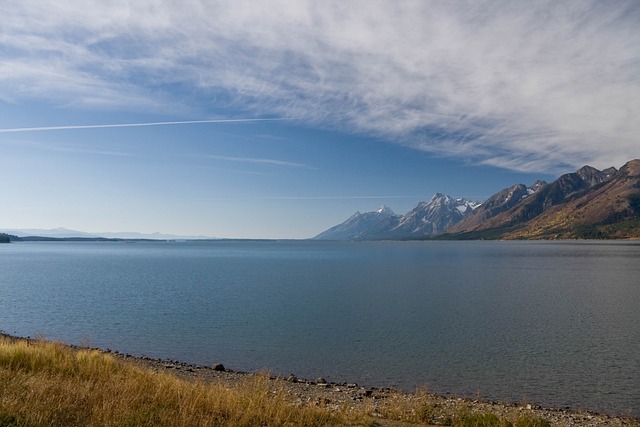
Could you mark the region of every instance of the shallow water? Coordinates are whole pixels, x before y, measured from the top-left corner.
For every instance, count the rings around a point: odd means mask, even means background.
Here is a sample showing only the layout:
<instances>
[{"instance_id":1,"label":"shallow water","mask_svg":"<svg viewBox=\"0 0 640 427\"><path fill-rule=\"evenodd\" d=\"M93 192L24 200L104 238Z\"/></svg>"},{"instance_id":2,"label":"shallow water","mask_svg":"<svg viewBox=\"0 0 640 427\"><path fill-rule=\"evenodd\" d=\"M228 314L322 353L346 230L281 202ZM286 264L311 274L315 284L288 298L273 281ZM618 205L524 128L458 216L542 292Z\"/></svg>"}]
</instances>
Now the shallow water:
<instances>
[{"instance_id":1,"label":"shallow water","mask_svg":"<svg viewBox=\"0 0 640 427\"><path fill-rule=\"evenodd\" d=\"M29 242L0 245L0 329L12 334L50 338L137 354L204 364L220 362L235 370L269 370L276 375L294 373L301 377L354 382L367 386L394 386L410 391L420 386L434 392L598 411L614 414L640 416L640 244L632 242L337 242L295 241L270 242L224 241L216 242L141 242L136 244L87 242Z\"/></svg>"}]
</instances>

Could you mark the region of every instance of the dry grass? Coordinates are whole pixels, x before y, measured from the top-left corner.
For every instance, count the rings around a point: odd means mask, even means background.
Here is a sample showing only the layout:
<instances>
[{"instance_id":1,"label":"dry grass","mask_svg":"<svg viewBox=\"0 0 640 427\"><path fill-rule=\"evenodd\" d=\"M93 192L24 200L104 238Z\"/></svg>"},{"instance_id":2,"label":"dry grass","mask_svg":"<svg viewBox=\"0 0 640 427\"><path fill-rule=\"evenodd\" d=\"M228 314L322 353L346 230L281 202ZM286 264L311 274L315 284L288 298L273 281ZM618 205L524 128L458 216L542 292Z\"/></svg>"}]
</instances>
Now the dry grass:
<instances>
[{"instance_id":1,"label":"dry grass","mask_svg":"<svg viewBox=\"0 0 640 427\"><path fill-rule=\"evenodd\" d=\"M170 375L157 373L137 367L97 351L85 350L74 351L60 344L0 338L0 426L226 426L303 425L315 426L343 424L349 422L339 414L312 407L296 407L287 402L282 394L268 390L268 378L260 376L251 377L239 387L230 389L220 385L184 381Z\"/></svg>"},{"instance_id":2,"label":"dry grass","mask_svg":"<svg viewBox=\"0 0 640 427\"><path fill-rule=\"evenodd\" d=\"M271 381L268 375L248 375L241 384L206 383L201 380L185 380L168 373L159 373L131 362L95 350L77 349L57 343L12 338L0 335L0 427L37 426L276 426L294 425L305 426L352 425L387 426L438 424L461 427L549 427L549 423L539 418L528 417L510 421L489 413L472 413L466 403L443 405L435 396L420 392L410 395L392 393L384 399L369 400L357 408L347 404L340 408L294 403L283 382Z\"/></svg>"},{"instance_id":3,"label":"dry grass","mask_svg":"<svg viewBox=\"0 0 640 427\"><path fill-rule=\"evenodd\" d=\"M499 416L489 411L483 410L479 407L475 408L466 401L449 402L449 405L443 405L442 401L433 395L419 391L408 399L403 395L392 396L376 408L372 413L377 414L384 419L401 421L408 424L417 424L435 426L468 427L551 427L551 422L527 413L512 413Z\"/></svg>"}]
</instances>

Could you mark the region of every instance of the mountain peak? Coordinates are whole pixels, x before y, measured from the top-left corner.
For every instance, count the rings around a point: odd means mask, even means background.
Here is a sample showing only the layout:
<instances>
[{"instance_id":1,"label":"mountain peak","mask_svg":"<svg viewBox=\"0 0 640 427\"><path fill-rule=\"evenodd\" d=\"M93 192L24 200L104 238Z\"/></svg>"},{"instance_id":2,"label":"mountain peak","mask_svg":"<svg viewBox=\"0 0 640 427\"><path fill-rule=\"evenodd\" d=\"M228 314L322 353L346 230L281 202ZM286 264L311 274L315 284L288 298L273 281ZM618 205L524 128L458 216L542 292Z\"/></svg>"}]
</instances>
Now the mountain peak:
<instances>
[{"instance_id":1,"label":"mountain peak","mask_svg":"<svg viewBox=\"0 0 640 427\"><path fill-rule=\"evenodd\" d=\"M435 193L432 197L430 203L432 203L437 200L442 200L446 201L451 200L453 199L449 196L438 192L439 193Z\"/></svg>"},{"instance_id":2,"label":"mountain peak","mask_svg":"<svg viewBox=\"0 0 640 427\"><path fill-rule=\"evenodd\" d=\"M384 205L382 205L375 211L376 213L385 215L390 216L394 216L395 214L388 206Z\"/></svg>"},{"instance_id":3,"label":"mountain peak","mask_svg":"<svg viewBox=\"0 0 640 427\"><path fill-rule=\"evenodd\" d=\"M548 184L546 182L541 180L537 180L536 182L529 187L527 188L529 189L533 192L536 192L541 188Z\"/></svg>"},{"instance_id":4,"label":"mountain peak","mask_svg":"<svg viewBox=\"0 0 640 427\"><path fill-rule=\"evenodd\" d=\"M588 165L586 165L577 170L577 173L581 175L584 174L595 173L600 172L599 170L595 168Z\"/></svg>"},{"instance_id":5,"label":"mountain peak","mask_svg":"<svg viewBox=\"0 0 640 427\"><path fill-rule=\"evenodd\" d=\"M611 176L611 170L616 168L610 168L606 170L610 172L601 171L597 169L587 165L584 166L575 172L577 175L590 186L596 185L608 180Z\"/></svg>"},{"instance_id":6,"label":"mountain peak","mask_svg":"<svg viewBox=\"0 0 640 427\"><path fill-rule=\"evenodd\" d=\"M640 175L640 159L635 159L628 162L622 167L621 167L620 171L629 176L636 176Z\"/></svg>"}]
</instances>

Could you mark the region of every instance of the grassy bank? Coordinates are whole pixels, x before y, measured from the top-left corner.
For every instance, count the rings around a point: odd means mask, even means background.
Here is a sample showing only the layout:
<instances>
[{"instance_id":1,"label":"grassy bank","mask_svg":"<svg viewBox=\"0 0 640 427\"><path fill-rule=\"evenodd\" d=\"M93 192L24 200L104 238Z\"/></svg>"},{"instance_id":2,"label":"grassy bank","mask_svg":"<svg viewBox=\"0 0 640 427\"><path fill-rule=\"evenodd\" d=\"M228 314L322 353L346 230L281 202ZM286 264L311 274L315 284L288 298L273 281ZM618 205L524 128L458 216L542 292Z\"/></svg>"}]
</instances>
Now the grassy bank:
<instances>
[{"instance_id":1,"label":"grassy bank","mask_svg":"<svg viewBox=\"0 0 640 427\"><path fill-rule=\"evenodd\" d=\"M302 401L293 399L291 385L284 381L273 380L265 375L246 375L242 381L232 384L198 379L184 380L172 374L159 372L131 361L95 350L75 348L52 342L21 339L0 335L0 427L23 426L254 426L289 425L311 426L342 425L397 426L423 424L436 424L463 427L549 427L549 421L516 408L513 413L492 413L456 398L445 402L427 394L391 394L382 399L372 399L357 407L346 405L336 408L318 401Z\"/></svg>"},{"instance_id":2,"label":"grassy bank","mask_svg":"<svg viewBox=\"0 0 640 427\"><path fill-rule=\"evenodd\" d=\"M185 381L168 374L155 373L94 350L73 350L60 344L0 338L0 426L184 426L241 425L250 426L295 424L312 426L317 425L338 424L344 421L340 415L312 407L297 408L287 402L281 394L269 392L267 378L260 376L249 377L246 383L233 390L219 385Z\"/></svg>"}]
</instances>

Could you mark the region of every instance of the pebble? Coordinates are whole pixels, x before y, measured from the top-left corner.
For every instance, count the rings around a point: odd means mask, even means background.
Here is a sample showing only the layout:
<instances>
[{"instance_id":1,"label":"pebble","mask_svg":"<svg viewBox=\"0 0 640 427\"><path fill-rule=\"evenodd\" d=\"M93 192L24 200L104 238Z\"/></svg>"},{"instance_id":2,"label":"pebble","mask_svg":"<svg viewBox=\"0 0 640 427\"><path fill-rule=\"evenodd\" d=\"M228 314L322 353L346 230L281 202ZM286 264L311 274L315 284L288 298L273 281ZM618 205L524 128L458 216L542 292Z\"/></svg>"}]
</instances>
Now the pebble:
<instances>
[{"instance_id":1,"label":"pebble","mask_svg":"<svg viewBox=\"0 0 640 427\"><path fill-rule=\"evenodd\" d=\"M295 375L291 374L285 379L290 382L296 383L298 382L298 378Z\"/></svg>"}]
</instances>

